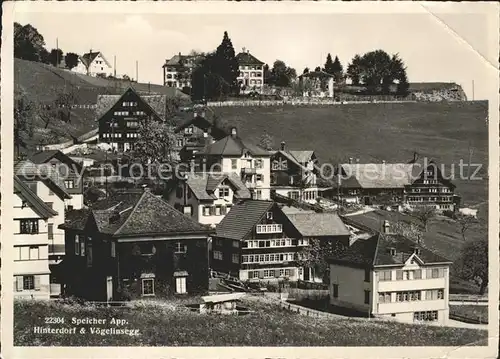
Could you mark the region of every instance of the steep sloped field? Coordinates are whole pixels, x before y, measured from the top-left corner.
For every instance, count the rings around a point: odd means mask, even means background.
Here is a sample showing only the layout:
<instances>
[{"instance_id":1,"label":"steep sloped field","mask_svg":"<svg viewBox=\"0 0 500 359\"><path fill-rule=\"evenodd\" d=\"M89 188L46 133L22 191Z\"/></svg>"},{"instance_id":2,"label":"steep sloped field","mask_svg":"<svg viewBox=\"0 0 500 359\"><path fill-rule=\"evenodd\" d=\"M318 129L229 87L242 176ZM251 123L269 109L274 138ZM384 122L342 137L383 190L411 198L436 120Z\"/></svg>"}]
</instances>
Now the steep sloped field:
<instances>
[{"instance_id":1,"label":"steep sloped field","mask_svg":"<svg viewBox=\"0 0 500 359\"><path fill-rule=\"evenodd\" d=\"M289 149L314 149L323 162L337 163L341 161L346 161L351 157L361 162L375 162L390 161L405 162L411 160L415 151L445 165L445 171L449 176L451 167L454 164L456 178L460 173L460 160L467 164L469 157L469 145L473 150L471 162L482 166L480 173L484 178L487 174L488 144L488 131L486 120L488 108L486 102L452 102L454 103L350 104L333 106L235 107L214 108L215 115L229 126L236 126L241 137L258 142L261 135L266 132L274 137L275 147L283 140ZM458 190L464 197L465 202L471 204L487 200L486 181L466 180L457 180ZM468 173L466 167L462 173Z\"/></svg>"}]
</instances>

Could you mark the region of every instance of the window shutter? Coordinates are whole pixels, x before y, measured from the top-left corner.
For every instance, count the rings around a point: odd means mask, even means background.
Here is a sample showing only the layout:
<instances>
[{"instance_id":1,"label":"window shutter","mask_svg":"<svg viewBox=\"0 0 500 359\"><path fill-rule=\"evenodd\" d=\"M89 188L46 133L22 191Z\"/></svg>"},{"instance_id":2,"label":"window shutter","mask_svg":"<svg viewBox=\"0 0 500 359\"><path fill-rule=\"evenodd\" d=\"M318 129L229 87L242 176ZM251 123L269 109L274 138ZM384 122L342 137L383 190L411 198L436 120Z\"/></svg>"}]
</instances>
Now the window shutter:
<instances>
[{"instance_id":1,"label":"window shutter","mask_svg":"<svg viewBox=\"0 0 500 359\"><path fill-rule=\"evenodd\" d=\"M22 291L23 289L23 277L21 276L16 276L14 280L14 288L16 288L16 291Z\"/></svg>"},{"instance_id":2,"label":"window shutter","mask_svg":"<svg viewBox=\"0 0 500 359\"><path fill-rule=\"evenodd\" d=\"M290 271L290 277L294 277L295 275L296 268L295 270L295 268L291 268Z\"/></svg>"},{"instance_id":3,"label":"window shutter","mask_svg":"<svg viewBox=\"0 0 500 359\"><path fill-rule=\"evenodd\" d=\"M261 270L257 273L259 273L259 278L262 279L264 278L264 272L265 271Z\"/></svg>"},{"instance_id":4,"label":"window shutter","mask_svg":"<svg viewBox=\"0 0 500 359\"><path fill-rule=\"evenodd\" d=\"M35 290L40 290L41 286L41 276L39 275L35 275L34 278L34 284Z\"/></svg>"}]
</instances>

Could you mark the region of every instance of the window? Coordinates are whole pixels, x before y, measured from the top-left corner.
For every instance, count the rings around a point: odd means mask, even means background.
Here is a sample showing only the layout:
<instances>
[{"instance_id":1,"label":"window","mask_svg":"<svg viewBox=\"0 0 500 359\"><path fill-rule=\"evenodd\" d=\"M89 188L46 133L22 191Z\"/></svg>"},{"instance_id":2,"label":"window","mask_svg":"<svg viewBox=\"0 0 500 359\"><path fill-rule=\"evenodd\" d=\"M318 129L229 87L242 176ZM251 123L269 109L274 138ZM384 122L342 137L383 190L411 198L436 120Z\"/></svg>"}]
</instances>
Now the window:
<instances>
[{"instance_id":1,"label":"window","mask_svg":"<svg viewBox=\"0 0 500 359\"><path fill-rule=\"evenodd\" d=\"M54 238L53 227L54 226L51 222L49 225L48 223L48 239L51 240Z\"/></svg>"},{"instance_id":2,"label":"window","mask_svg":"<svg viewBox=\"0 0 500 359\"><path fill-rule=\"evenodd\" d=\"M23 290L34 290L35 288L35 276L33 275L22 276L23 282Z\"/></svg>"},{"instance_id":3,"label":"window","mask_svg":"<svg viewBox=\"0 0 500 359\"><path fill-rule=\"evenodd\" d=\"M290 269L285 269L285 276L288 277L289 277L291 273Z\"/></svg>"},{"instance_id":4,"label":"window","mask_svg":"<svg viewBox=\"0 0 500 359\"><path fill-rule=\"evenodd\" d=\"M175 253L179 254L180 253L187 253L187 245L182 243L183 242L176 242L175 247Z\"/></svg>"},{"instance_id":5,"label":"window","mask_svg":"<svg viewBox=\"0 0 500 359\"><path fill-rule=\"evenodd\" d=\"M74 187L74 181L72 180L65 180L64 183L65 183L65 187L68 189L73 189Z\"/></svg>"},{"instance_id":6,"label":"window","mask_svg":"<svg viewBox=\"0 0 500 359\"><path fill-rule=\"evenodd\" d=\"M392 280L391 276L392 272L390 271L381 271L379 274L379 281L388 281Z\"/></svg>"},{"instance_id":7,"label":"window","mask_svg":"<svg viewBox=\"0 0 500 359\"><path fill-rule=\"evenodd\" d=\"M396 302L411 301L420 300L421 298L421 292L419 291L407 291L403 292L396 292Z\"/></svg>"},{"instance_id":8,"label":"window","mask_svg":"<svg viewBox=\"0 0 500 359\"><path fill-rule=\"evenodd\" d=\"M272 212L268 212L266 213L266 217L268 220L272 220L273 218L273 214Z\"/></svg>"},{"instance_id":9,"label":"window","mask_svg":"<svg viewBox=\"0 0 500 359\"><path fill-rule=\"evenodd\" d=\"M258 189L256 191L256 199L258 200L262 199L262 190Z\"/></svg>"},{"instance_id":10,"label":"window","mask_svg":"<svg viewBox=\"0 0 500 359\"><path fill-rule=\"evenodd\" d=\"M422 279L422 272L419 268L419 270L415 270L413 273L413 279Z\"/></svg>"},{"instance_id":11,"label":"window","mask_svg":"<svg viewBox=\"0 0 500 359\"><path fill-rule=\"evenodd\" d=\"M396 280L403 280L403 271L401 270L396 270Z\"/></svg>"},{"instance_id":12,"label":"window","mask_svg":"<svg viewBox=\"0 0 500 359\"><path fill-rule=\"evenodd\" d=\"M263 175L261 174L256 174L256 181L263 181Z\"/></svg>"},{"instance_id":13,"label":"window","mask_svg":"<svg viewBox=\"0 0 500 359\"><path fill-rule=\"evenodd\" d=\"M387 292L381 292L383 293L379 293L379 303L390 303L391 301L391 293Z\"/></svg>"},{"instance_id":14,"label":"window","mask_svg":"<svg viewBox=\"0 0 500 359\"><path fill-rule=\"evenodd\" d=\"M206 216L210 216L210 208L209 206L205 206L204 208L203 206L203 215Z\"/></svg>"},{"instance_id":15,"label":"window","mask_svg":"<svg viewBox=\"0 0 500 359\"><path fill-rule=\"evenodd\" d=\"M116 244L113 240L111 243L111 257L116 257Z\"/></svg>"},{"instance_id":16,"label":"window","mask_svg":"<svg viewBox=\"0 0 500 359\"><path fill-rule=\"evenodd\" d=\"M184 214L189 215L191 216L192 214L192 206L190 205L188 206L184 206L183 211Z\"/></svg>"},{"instance_id":17,"label":"window","mask_svg":"<svg viewBox=\"0 0 500 359\"><path fill-rule=\"evenodd\" d=\"M334 298L338 298L338 284L333 284L333 296Z\"/></svg>"},{"instance_id":18,"label":"window","mask_svg":"<svg viewBox=\"0 0 500 359\"><path fill-rule=\"evenodd\" d=\"M154 296L155 292L154 291L154 278L143 278L142 281L142 295L145 296Z\"/></svg>"},{"instance_id":19,"label":"window","mask_svg":"<svg viewBox=\"0 0 500 359\"><path fill-rule=\"evenodd\" d=\"M438 312L436 311L424 311L420 312L415 312L414 315L414 321L436 321L438 318Z\"/></svg>"},{"instance_id":20,"label":"window","mask_svg":"<svg viewBox=\"0 0 500 359\"><path fill-rule=\"evenodd\" d=\"M258 169L262 169L263 167L263 163L262 159L256 159L255 162L255 168Z\"/></svg>"},{"instance_id":21,"label":"window","mask_svg":"<svg viewBox=\"0 0 500 359\"><path fill-rule=\"evenodd\" d=\"M88 243L87 250L87 267L92 267L93 261L92 243Z\"/></svg>"},{"instance_id":22,"label":"window","mask_svg":"<svg viewBox=\"0 0 500 359\"><path fill-rule=\"evenodd\" d=\"M370 281L370 276L371 272L370 269L365 269L364 277L364 281L369 283Z\"/></svg>"},{"instance_id":23,"label":"window","mask_svg":"<svg viewBox=\"0 0 500 359\"><path fill-rule=\"evenodd\" d=\"M436 289L434 290L427 290L426 293L426 300L439 300L444 299L444 289Z\"/></svg>"},{"instance_id":24,"label":"window","mask_svg":"<svg viewBox=\"0 0 500 359\"><path fill-rule=\"evenodd\" d=\"M82 240L80 244L80 252L81 256L85 256L85 242Z\"/></svg>"},{"instance_id":25,"label":"window","mask_svg":"<svg viewBox=\"0 0 500 359\"><path fill-rule=\"evenodd\" d=\"M406 280L410 280L411 278L411 271L404 271L404 279Z\"/></svg>"},{"instance_id":26,"label":"window","mask_svg":"<svg viewBox=\"0 0 500 359\"><path fill-rule=\"evenodd\" d=\"M186 277L177 277L176 280L176 293L179 294L184 294L187 292L186 289Z\"/></svg>"},{"instance_id":27,"label":"window","mask_svg":"<svg viewBox=\"0 0 500 359\"><path fill-rule=\"evenodd\" d=\"M221 214L221 206L216 206L215 209L215 214L216 216L220 216Z\"/></svg>"},{"instance_id":28,"label":"window","mask_svg":"<svg viewBox=\"0 0 500 359\"><path fill-rule=\"evenodd\" d=\"M239 263L239 255L237 254L232 254L232 262L235 263Z\"/></svg>"},{"instance_id":29,"label":"window","mask_svg":"<svg viewBox=\"0 0 500 359\"><path fill-rule=\"evenodd\" d=\"M219 188L219 198L229 197L230 193L229 195L229 187L224 186L224 187Z\"/></svg>"},{"instance_id":30,"label":"window","mask_svg":"<svg viewBox=\"0 0 500 359\"><path fill-rule=\"evenodd\" d=\"M192 191L188 188L186 190L187 194L187 198L190 199L191 199L192 195Z\"/></svg>"},{"instance_id":31,"label":"window","mask_svg":"<svg viewBox=\"0 0 500 359\"><path fill-rule=\"evenodd\" d=\"M442 268L433 268L431 269L427 269L427 278L440 278L444 277L444 269Z\"/></svg>"},{"instance_id":32,"label":"window","mask_svg":"<svg viewBox=\"0 0 500 359\"><path fill-rule=\"evenodd\" d=\"M239 248L239 241L232 241L232 246L236 248Z\"/></svg>"},{"instance_id":33,"label":"window","mask_svg":"<svg viewBox=\"0 0 500 359\"><path fill-rule=\"evenodd\" d=\"M231 159L231 168L233 169L237 169L237 159Z\"/></svg>"},{"instance_id":34,"label":"window","mask_svg":"<svg viewBox=\"0 0 500 359\"><path fill-rule=\"evenodd\" d=\"M75 255L80 255L80 244L79 235L75 235Z\"/></svg>"},{"instance_id":35,"label":"window","mask_svg":"<svg viewBox=\"0 0 500 359\"><path fill-rule=\"evenodd\" d=\"M220 251L214 251L213 254L214 259L221 260L223 260L223 253Z\"/></svg>"},{"instance_id":36,"label":"window","mask_svg":"<svg viewBox=\"0 0 500 359\"><path fill-rule=\"evenodd\" d=\"M365 290L364 293L364 304L370 304L370 292L369 290Z\"/></svg>"},{"instance_id":37,"label":"window","mask_svg":"<svg viewBox=\"0 0 500 359\"><path fill-rule=\"evenodd\" d=\"M20 233L23 234L39 234L38 219L23 219L21 220L20 221Z\"/></svg>"}]
</instances>

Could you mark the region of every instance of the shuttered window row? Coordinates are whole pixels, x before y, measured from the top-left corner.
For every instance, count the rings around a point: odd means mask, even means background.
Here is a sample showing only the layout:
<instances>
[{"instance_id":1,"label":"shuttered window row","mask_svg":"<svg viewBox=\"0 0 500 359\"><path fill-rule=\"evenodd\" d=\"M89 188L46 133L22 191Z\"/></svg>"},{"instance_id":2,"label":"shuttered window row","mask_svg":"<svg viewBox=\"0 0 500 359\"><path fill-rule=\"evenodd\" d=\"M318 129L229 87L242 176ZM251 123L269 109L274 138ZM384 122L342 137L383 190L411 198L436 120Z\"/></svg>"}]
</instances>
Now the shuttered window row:
<instances>
[{"instance_id":1,"label":"shuttered window row","mask_svg":"<svg viewBox=\"0 0 500 359\"><path fill-rule=\"evenodd\" d=\"M271 269L259 270L249 271L248 274L248 278L251 279L266 279L271 278L290 277L294 277L296 274L296 268L282 268L280 269Z\"/></svg>"}]
</instances>

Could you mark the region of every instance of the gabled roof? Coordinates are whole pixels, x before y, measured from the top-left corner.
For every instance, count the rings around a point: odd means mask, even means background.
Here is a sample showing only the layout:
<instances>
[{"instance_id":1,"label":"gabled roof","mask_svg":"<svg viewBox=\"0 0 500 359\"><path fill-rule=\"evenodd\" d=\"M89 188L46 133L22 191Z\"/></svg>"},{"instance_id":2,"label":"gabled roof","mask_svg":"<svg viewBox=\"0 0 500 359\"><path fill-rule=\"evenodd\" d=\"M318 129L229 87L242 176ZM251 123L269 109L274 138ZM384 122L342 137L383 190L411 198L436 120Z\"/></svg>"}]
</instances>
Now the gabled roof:
<instances>
[{"instance_id":1,"label":"gabled roof","mask_svg":"<svg viewBox=\"0 0 500 359\"><path fill-rule=\"evenodd\" d=\"M415 248L419 249L418 259L424 264L451 263L449 260L438 255L426 248L401 235L390 235L378 233L367 239L358 239L349 247L343 251L329 258L329 262L356 266L369 267L386 266L390 265L399 266L403 266L414 253ZM392 255L390 248L395 249L395 255Z\"/></svg>"},{"instance_id":2,"label":"gabled roof","mask_svg":"<svg viewBox=\"0 0 500 359\"><path fill-rule=\"evenodd\" d=\"M34 154L29 157L31 161L36 164L41 164L49 162L52 158L57 157L63 162L71 166L71 171L75 169L72 166L76 166L76 170L79 171L81 170L81 166L75 161L70 157L58 150L49 150L47 151L41 151Z\"/></svg>"},{"instance_id":3,"label":"gabled roof","mask_svg":"<svg viewBox=\"0 0 500 359\"><path fill-rule=\"evenodd\" d=\"M248 52L241 52L236 55L236 61L237 59L239 65L262 65L265 63L259 60Z\"/></svg>"},{"instance_id":4,"label":"gabled roof","mask_svg":"<svg viewBox=\"0 0 500 359\"><path fill-rule=\"evenodd\" d=\"M290 150L289 153L300 163L305 163L310 161L313 160L314 155L314 151L310 150Z\"/></svg>"},{"instance_id":5,"label":"gabled roof","mask_svg":"<svg viewBox=\"0 0 500 359\"><path fill-rule=\"evenodd\" d=\"M311 71L307 73L300 75L299 78L331 78L335 76L333 75L332 75L322 70L318 71Z\"/></svg>"},{"instance_id":6,"label":"gabled roof","mask_svg":"<svg viewBox=\"0 0 500 359\"><path fill-rule=\"evenodd\" d=\"M350 232L337 214L325 212L326 213L305 213L297 212L295 213L285 213L286 215L301 234L302 236L307 237L332 236L349 236Z\"/></svg>"},{"instance_id":7,"label":"gabled roof","mask_svg":"<svg viewBox=\"0 0 500 359\"><path fill-rule=\"evenodd\" d=\"M111 67L109 63L102 54L101 52L88 52L90 53L86 53L81 56L80 55L80 59L85 66L88 67L95 60L97 56L101 55L102 58L108 67Z\"/></svg>"},{"instance_id":8,"label":"gabled roof","mask_svg":"<svg viewBox=\"0 0 500 359\"><path fill-rule=\"evenodd\" d=\"M71 198L71 195L67 191L64 182L60 178L57 170L52 167L48 165L42 164L38 165L29 160L23 160L16 163L14 167L14 173L19 177L23 177L29 179L35 179L45 181L56 191L57 191L62 198Z\"/></svg>"},{"instance_id":9,"label":"gabled roof","mask_svg":"<svg viewBox=\"0 0 500 359\"><path fill-rule=\"evenodd\" d=\"M211 231L205 226L200 224L189 217L181 213L166 202L160 198L147 191L140 193L133 192L129 193L123 193L94 204L91 210L80 210L78 214L73 215L72 222L67 221L61 228L81 228L82 218L92 219L95 223L99 232L116 237L127 236L183 234L189 233L194 234L207 234Z\"/></svg>"},{"instance_id":10,"label":"gabled roof","mask_svg":"<svg viewBox=\"0 0 500 359\"><path fill-rule=\"evenodd\" d=\"M49 218L58 214L56 211L51 208L39 197L32 191L30 189L25 183L16 176L14 176L14 191L19 193L22 197L25 200L29 203L31 207L40 217L45 219Z\"/></svg>"},{"instance_id":11,"label":"gabled roof","mask_svg":"<svg viewBox=\"0 0 500 359\"><path fill-rule=\"evenodd\" d=\"M204 151L201 151L197 154L224 156L242 156L245 151L247 151L253 156L270 156L271 153L253 144L247 142L236 136L229 135L224 138L212 144L207 146Z\"/></svg>"},{"instance_id":12,"label":"gabled roof","mask_svg":"<svg viewBox=\"0 0 500 359\"><path fill-rule=\"evenodd\" d=\"M269 210L276 204L271 201L255 200L247 200L233 206L231 210L226 215L216 227L216 236L226 238L237 240L243 240L250 233L252 229Z\"/></svg>"},{"instance_id":13,"label":"gabled roof","mask_svg":"<svg viewBox=\"0 0 500 359\"><path fill-rule=\"evenodd\" d=\"M179 54L172 56L172 58L168 59L162 67L171 66L189 65L185 63L187 61L185 60L195 59L193 60L200 59L201 59L205 56L199 55L186 55Z\"/></svg>"},{"instance_id":14,"label":"gabled roof","mask_svg":"<svg viewBox=\"0 0 500 359\"><path fill-rule=\"evenodd\" d=\"M391 164L385 163L372 163L362 164L357 163L353 164L343 164L341 165L345 175L342 179L341 184L345 187L343 182L346 177L354 177L359 184L361 188L403 188L409 185L413 182L412 178L413 178L414 165L405 163L395 163Z\"/></svg>"},{"instance_id":15,"label":"gabled roof","mask_svg":"<svg viewBox=\"0 0 500 359\"><path fill-rule=\"evenodd\" d=\"M166 113L167 99L167 95L162 95L158 94L152 95L139 95L131 86L121 95L97 95L96 114L96 119L99 120L103 116L117 103L130 91L135 94L148 105L155 114L157 114L160 119L165 119Z\"/></svg>"},{"instance_id":16,"label":"gabled roof","mask_svg":"<svg viewBox=\"0 0 500 359\"><path fill-rule=\"evenodd\" d=\"M229 181L232 186L236 189L234 194L237 199L247 199L252 197L249 191L236 173L221 173L199 172L197 173L191 173L187 174L186 182L196 198L200 200L213 200L217 198L214 194L214 190L224 181Z\"/></svg>"}]
</instances>

